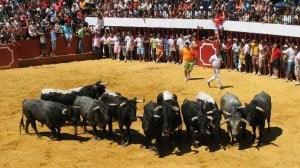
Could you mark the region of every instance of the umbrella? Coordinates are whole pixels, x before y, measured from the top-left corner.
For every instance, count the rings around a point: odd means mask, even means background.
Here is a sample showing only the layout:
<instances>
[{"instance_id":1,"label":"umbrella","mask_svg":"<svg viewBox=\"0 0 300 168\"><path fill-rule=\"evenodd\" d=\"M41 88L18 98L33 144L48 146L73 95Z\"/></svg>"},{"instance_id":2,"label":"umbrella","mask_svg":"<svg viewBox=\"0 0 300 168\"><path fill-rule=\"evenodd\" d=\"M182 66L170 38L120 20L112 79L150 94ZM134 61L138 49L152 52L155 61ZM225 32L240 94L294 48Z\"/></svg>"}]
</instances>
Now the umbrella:
<instances>
[{"instance_id":1,"label":"umbrella","mask_svg":"<svg viewBox=\"0 0 300 168\"><path fill-rule=\"evenodd\" d=\"M288 5L286 2L282 1L278 2L273 5L276 7L287 7Z\"/></svg>"}]
</instances>

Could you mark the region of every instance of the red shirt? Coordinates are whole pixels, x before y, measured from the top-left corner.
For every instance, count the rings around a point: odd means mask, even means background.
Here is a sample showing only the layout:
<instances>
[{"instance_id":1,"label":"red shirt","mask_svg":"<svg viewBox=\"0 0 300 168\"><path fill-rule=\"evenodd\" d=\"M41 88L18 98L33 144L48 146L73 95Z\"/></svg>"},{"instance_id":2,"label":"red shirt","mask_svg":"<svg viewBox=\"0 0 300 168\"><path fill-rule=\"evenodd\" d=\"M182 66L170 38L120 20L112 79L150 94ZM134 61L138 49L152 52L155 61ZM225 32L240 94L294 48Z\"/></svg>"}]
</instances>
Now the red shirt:
<instances>
[{"instance_id":1,"label":"red shirt","mask_svg":"<svg viewBox=\"0 0 300 168\"><path fill-rule=\"evenodd\" d=\"M215 26L218 27L223 23L223 14L217 14L215 17Z\"/></svg>"},{"instance_id":2,"label":"red shirt","mask_svg":"<svg viewBox=\"0 0 300 168\"><path fill-rule=\"evenodd\" d=\"M273 48L272 51L271 57L274 61L275 60L279 59L282 55L282 54L281 50L277 48Z\"/></svg>"}]
</instances>

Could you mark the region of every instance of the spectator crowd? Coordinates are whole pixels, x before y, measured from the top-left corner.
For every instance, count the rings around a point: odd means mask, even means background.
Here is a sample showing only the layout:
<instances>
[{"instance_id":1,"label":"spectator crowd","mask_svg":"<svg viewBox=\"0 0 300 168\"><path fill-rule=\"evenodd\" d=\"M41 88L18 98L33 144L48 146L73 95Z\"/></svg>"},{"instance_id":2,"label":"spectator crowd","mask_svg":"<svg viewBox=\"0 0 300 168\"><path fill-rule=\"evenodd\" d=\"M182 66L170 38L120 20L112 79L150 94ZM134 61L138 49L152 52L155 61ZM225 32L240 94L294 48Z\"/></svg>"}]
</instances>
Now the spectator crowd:
<instances>
[{"instance_id":1,"label":"spectator crowd","mask_svg":"<svg viewBox=\"0 0 300 168\"><path fill-rule=\"evenodd\" d=\"M180 51L188 41L192 48L196 46L197 34L170 33L162 35L154 32L153 34L111 31L108 29L103 30L100 20L104 17L125 17L158 18L212 19L215 22L217 29L214 37L203 39L207 42L214 42L219 44L220 53L223 59L223 68L231 68L243 72L250 72L256 75L266 74L275 79L279 77L281 72L278 69L286 69L285 82L296 78L296 84L299 84L299 74L295 73L299 65L299 47L291 41L287 41L279 46L263 40L253 39L239 39L228 37L224 37L221 23L227 20L284 24L295 24L300 25L300 6L297 0L293 1L285 0L282 4L276 1L266 0L218 0L214 1L210 0L26 0L0 0L0 44L4 45L26 39L39 38L41 44L42 56L47 55L45 44L48 36L51 40L51 51L50 55L55 55L57 35L64 36L68 45L65 47L71 47L71 42L73 35L77 36L79 42L78 47L78 53L84 52L83 41L85 35L93 35L92 42L93 52L104 57L109 57L126 61L136 59L140 61L167 62L181 64L181 58ZM89 16L99 17L98 24L91 28L84 20Z\"/></svg>"}]
</instances>

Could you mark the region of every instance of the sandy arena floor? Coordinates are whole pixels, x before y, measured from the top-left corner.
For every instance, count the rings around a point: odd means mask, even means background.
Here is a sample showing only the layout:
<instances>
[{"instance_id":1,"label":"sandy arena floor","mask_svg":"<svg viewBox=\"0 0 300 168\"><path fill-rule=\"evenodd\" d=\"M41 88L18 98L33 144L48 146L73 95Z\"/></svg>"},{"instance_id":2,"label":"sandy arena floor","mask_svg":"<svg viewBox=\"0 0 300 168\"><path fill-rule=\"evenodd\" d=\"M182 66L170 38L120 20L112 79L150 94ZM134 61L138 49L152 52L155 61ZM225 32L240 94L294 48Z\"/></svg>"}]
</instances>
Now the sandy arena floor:
<instances>
[{"instance_id":1,"label":"sandy arena floor","mask_svg":"<svg viewBox=\"0 0 300 168\"><path fill-rule=\"evenodd\" d=\"M0 95L0 104L1 108L0 115L0 167L182 167L300 167L300 128L299 124L300 87L295 87L292 82L287 83L280 79L276 80L263 76L255 76L227 70L221 71L223 85L228 87L222 91L217 88L208 88L206 81L212 74L212 69L196 67L190 76L195 79L185 83L183 76L183 68L178 65L131 62L126 63L109 60L86 61L6 70L0 70ZM165 90L177 93L180 105L185 98L193 100L199 91L207 92L214 97L219 104L220 97L227 92L236 94L243 103L249 102L255 94L264 91L270 94L272 99L271 133L265 133L263 146L258 149L255 144L250 144L247 139L233 146L228 145L228 138L223 130L223 138L220 148L210 141L199 148L190 147L185 134L183 134L182 145L173 149L167 146L160 158L141 146L144 140L140 121L133 123L133 143L124 149L118 143L119 139L118 135L96 142L91 134L81 134L83 129L79 128L79 137L74 140L72 135L73 127L67 126L62 128L63 140L59 141L49 140L50 130L37 124L39 130L44 137L39 140L35 134L25 135L22 129L22 135L19 135L19 124L21 116L21 104L24 98L38 98L41 88L54 88L65 89L92 84L99 79L109 82L107 88L117 91L130 98L136 97L141 98L145 97L146 101L155 100L158 93ZM142 108L145 103L139 103L138 108L138 114L143 114ZM31 126L29 130L33 134ZM248 131L252 129L247 127ZM221 127L225 129L225 125ZM115 123L114 128L117 128Z\"/></svg>"}]
</instances>

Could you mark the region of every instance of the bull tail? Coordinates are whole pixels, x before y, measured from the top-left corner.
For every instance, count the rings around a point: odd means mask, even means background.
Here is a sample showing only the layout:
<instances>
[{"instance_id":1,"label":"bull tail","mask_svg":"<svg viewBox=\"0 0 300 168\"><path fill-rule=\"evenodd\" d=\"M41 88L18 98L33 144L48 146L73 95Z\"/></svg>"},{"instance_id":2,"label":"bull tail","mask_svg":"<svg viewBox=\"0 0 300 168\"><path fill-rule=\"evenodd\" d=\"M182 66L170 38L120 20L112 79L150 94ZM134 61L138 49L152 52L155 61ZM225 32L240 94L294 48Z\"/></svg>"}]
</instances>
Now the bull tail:
<instances>
[{"instance_id":1,"label":"bull tail","mask_svg":"<svg viewBox=\"0 0 300 168\"><path fill-rule=\"evenodd\" d=\"M21 128L22 126L24 130L25 129L23 117L23 112L22 115L19 126L20 136L21 134Z\"/></svg>"}]
</instances>

